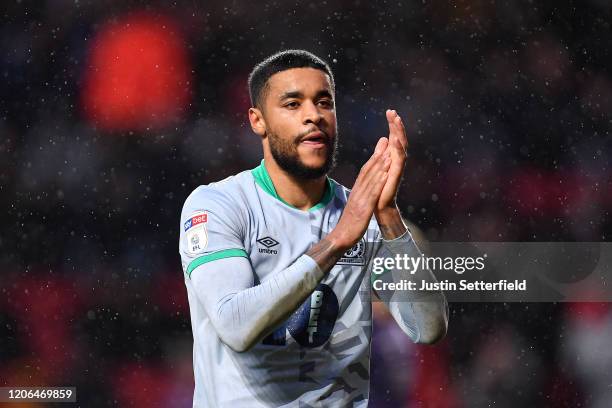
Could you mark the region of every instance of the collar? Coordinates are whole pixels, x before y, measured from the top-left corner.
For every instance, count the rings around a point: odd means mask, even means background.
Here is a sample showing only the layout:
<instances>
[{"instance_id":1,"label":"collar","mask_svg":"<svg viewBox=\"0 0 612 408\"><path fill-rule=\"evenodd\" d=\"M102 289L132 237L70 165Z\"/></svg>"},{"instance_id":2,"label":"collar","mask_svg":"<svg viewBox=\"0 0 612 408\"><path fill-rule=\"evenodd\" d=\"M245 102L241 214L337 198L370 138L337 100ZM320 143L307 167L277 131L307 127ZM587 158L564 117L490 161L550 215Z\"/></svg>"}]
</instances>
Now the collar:
<instances>
[{"instance_id":1,"label":"collar","mask_svg":"<svg viewBox=\"0 0 612 408\"><path fill-rule=\"evenodd\" d=\"M288 203L279 196L275 190L274 185L264 164L263 158L259 166L251 170L251 172L256 182L263 190L286 205L292 208L297 209L297 208ZM325 191L319 203L318 203L306 211L313 211L325 207L332 199L334 190L333 181L328 177L326 177Z\"/></svg>"}]
</instances>

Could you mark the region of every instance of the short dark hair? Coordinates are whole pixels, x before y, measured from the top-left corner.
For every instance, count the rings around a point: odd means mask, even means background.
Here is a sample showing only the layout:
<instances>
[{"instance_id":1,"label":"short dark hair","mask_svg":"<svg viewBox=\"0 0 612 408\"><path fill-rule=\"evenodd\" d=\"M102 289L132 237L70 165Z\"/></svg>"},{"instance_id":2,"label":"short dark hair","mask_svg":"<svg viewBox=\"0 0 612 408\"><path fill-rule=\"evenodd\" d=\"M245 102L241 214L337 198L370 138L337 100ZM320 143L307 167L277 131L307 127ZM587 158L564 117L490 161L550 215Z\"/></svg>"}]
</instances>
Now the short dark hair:
<instances>
[{"instance_id":1,"label":"short dark hair","mask_svg":"<svg viewBox=\"0 0 612 408\"><path fill-rule=\"evenodd\" d=\"M248 78L248 83L251 103L253 107L261 107L262 98L269 79L273 75L282 71L294 68L304 68L306 67L318 69L329 75L333 91L336 89L332 72L328 64L322 59L310 52L303 50L290 49L278 52L267 58L255 66Z\"/></svg>"}]
</instances>

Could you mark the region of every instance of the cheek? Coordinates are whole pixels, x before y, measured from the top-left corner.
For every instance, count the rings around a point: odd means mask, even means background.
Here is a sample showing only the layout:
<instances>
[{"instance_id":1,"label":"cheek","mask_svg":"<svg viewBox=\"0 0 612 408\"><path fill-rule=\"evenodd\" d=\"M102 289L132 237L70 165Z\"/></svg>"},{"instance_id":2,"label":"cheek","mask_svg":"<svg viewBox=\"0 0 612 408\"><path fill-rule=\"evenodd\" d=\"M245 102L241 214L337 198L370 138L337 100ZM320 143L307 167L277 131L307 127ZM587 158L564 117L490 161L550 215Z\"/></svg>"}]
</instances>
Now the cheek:
<instances>
[{"instance_id":1,"label":"cheek","mask_svg":"<svg viewBox=\"0 0 612 408\"><path fill-rule=\"evenodd\" d=\"M336 129L336 118L335 114L331 113L330 114L325 116L327 122L331 128Z\"/></svg>"},{"instance_id":2,"label":"cheek","mask_svg":"<svg viewBox=\"0 0 612 408\"><path fill-rule=\"evenodd\" d=\"M284 139L291 139L295 137L299 131L299 121L296 125L296 120L295 115L291 111L283 110L277 110L279 111L272 112L273 118L268 124L269 127L275 134Z\"/></svg>"},{"instance_id":3,"label":"cheek","mask_svg":"<svg viewBox=\"0 0 612 408\"><path fill-rule=\"evenodd\" d=\"M336 115L335 110L325 110L321 111L323 112L322 114L328 123L335 123L336 121Z\"/></svg>"}]
</instances>

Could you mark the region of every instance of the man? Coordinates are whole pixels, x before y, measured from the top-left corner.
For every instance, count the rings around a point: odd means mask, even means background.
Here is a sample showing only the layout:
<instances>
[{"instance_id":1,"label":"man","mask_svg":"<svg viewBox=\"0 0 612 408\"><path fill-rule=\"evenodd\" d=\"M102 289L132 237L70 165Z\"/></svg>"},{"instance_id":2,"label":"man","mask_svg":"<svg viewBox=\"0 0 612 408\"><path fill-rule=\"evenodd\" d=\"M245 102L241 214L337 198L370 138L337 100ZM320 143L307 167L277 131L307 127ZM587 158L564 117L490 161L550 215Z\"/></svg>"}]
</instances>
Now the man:
<instances>
[{"instance_id":1,"label":"man","mask_svg":"<svg viewBox=\"0 0 612 408\"><path fill-rule=\"evenodd\" d=\"M197 187L186 200L181 217L180 250L190 306L194 341L195 407L367 406L369 385L369 356L371 332L371 263L374 256L419 253L401 217L395 201L404 166L407 142L403 123L395 111L386 111L390 137L379 139L371 157L362 168L351 191L326 176L334 164L337 141L334 80L329 65L307 51L291 50L275 54L256 66L249 78L252 107L248 113L251 128L262 139L264 158L259 166L219 182ZM438 292L419 302L386 301L398 325L415 341L432 344L445 334L447 325L447 306L444 296ZM436 280L429 270L421 271L427 279Z\"/></svg>"}]
</instances>

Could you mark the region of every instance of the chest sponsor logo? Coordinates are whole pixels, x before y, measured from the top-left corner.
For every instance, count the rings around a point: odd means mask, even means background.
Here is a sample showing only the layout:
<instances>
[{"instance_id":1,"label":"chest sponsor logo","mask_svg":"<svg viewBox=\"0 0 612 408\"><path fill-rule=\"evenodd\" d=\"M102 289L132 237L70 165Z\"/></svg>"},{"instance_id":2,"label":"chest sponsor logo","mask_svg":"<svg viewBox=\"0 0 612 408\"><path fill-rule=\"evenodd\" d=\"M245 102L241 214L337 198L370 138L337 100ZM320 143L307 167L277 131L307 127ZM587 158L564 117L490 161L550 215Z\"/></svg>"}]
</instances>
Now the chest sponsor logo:
<instances>
[{"instance_id":1,"label":"chest sponsor logo","mask_svg":"<svg viewBox=\"0 0 612 408\"><path fill-rule=\"evenodd\" d=\"M323 284L319 284L312 294L288 320L287 324L287 328L292 337L302 346L307 347L318 347L325 343L329 338L332 332L338 316L339 308L339 302L333 290L327 285Z\"/></svg>"},{"instance_id":2,"label":"chest sponsor logo","mask_svg":"<svg viewBox=\"0 0 612 408\"><path fill-rule=\"evenodd\" d=\"M271 249L279 245L279 242L272 238L268 236L267 237L261 238L256 241L259 245L260 246L258 249L259 253L274 254L274 255L278 254L278 249Z\"/></svg>"},{"instance_id":3,"label":"chest sponsor logo","mask_svg":"<svg viewBox=\"0 0 612 408\"><path fill-rule=\"evenodd\" d=\"M321 346L329 340L338 317L339 311L339 301L332 288L325 284L318 284L314 291L280 328L262 340L262 344L280 346L286 345L286 333L287 331L300 346L308 348L312 348Z\"/></svg>"},{"instance_id":4,"label":"chest sponsor logo","mask_svg":"<svg viewBox=\"0 0 612 408\"><path fill-rule=\"evenodd\" d=\"M336 264L347 265L355 265L360 266L364 265L365 261L365 242L363 238L355 244L351 249L347 250L339 260Z\"/></svg>"},{"instance_id":5,"label":"chest sponsor logo","mask_svg":"<svg viewBox=\"0 0 612 408\"><path fill-rule=\"evenodd\" d=\"M206 249L208 243L208 239L206 226L208 221L208 213L204 211L196 211L191 216L184 224L185 235L187 251L191 254L198 254L202 252Z\"/></svg>"}]
</instances>

